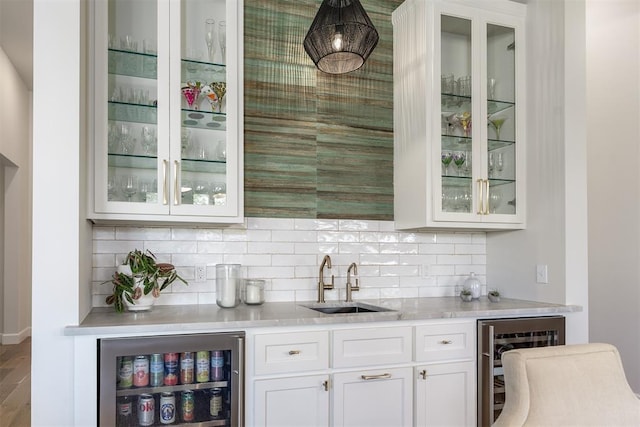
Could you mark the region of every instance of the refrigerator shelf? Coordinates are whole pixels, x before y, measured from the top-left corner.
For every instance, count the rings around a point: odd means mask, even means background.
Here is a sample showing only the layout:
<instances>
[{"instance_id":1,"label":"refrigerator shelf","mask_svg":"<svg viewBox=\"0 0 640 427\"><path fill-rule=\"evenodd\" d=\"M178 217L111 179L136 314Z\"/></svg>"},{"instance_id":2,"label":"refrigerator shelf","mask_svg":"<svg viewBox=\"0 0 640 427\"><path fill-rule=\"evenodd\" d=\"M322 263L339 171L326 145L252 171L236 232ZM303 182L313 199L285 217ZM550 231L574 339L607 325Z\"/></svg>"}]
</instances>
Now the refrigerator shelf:
<instances>
[{"instance_id":1,"label":"refrigerator shelf","mask_svg":"<svg viewBox=\"0 0 640 427\"><path fill-rule=\"evenodd\" d=\"M123 389L118 389L116 392L116 396L134 396L142 394L153 394L165 392L172 392L190 390L199 390L215 388L228 388L228 381L214 381L216 382L211 382L187 384L173 385L169 386L147 387L135 387Z\"/></svg>"}]
</instances>

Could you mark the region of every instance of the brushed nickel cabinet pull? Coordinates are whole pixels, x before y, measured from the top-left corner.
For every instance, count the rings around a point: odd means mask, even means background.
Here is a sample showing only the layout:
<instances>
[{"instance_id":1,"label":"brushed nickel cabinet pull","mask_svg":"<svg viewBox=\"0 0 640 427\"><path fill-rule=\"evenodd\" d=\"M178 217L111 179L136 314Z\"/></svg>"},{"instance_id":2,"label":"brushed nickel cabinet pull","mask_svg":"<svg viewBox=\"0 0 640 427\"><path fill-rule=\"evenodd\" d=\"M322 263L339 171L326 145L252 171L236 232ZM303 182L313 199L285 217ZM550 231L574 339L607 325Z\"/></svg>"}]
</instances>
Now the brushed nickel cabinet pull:
<instances>
[{"instance_id":1,"label":"brushed nickel cabinet pull","mask_svg":"<svg viewBox=\"0 0 640 427\"><path fill-rule=\"evenodd\" d=\"M291 350L287 353L290 355L297 355L301 353L301 351L299 350Z\"/></svg>"},{"instance_id":2,"label":"brushed nickel cabinet pull","mask_svg":"<svg viewBox=\"0 0 640 427\"><path fill-rule=\"evenodd\" d=\"M441 343L440 344L448 345L453 343L453 341L451 340L443 340L439 342Z\"/></svg>"},{"instance_id":3,"label":"brushed nickel cabinet pull","mask_svg":"<svg viewBox=\"0 0 640 427\"><path fill-rule=\"evenodd\" d=\"M387 373L383 373L385 374L369 375L361 375L361 379L364 380L386 379L388 379L392 377L391 374Z\"/></svg>"},{"instance_id":4,"label":"brushed nickel cabinet pull","mask_svg":"<svg viewBox=\"0 0 640 427\"><path fill-rule=\"evenodd\" d=\"M425 370L421 370L419 373L420 377L424 380L426 380L427 376L427 371Z\"/></svg>"},{"instance_id":5,"label":"brushed nickel cabinet pull","mask_svg":"<svg viewBox=\"0 0 640 427\"><path fill-rule=\"evenodd\" d=\"M167 173L168 161L165 159L163 159L163 179L162 177L163 183L163 205L167 205L168 204L167 185Z\"/></svg>"}]
</instances>

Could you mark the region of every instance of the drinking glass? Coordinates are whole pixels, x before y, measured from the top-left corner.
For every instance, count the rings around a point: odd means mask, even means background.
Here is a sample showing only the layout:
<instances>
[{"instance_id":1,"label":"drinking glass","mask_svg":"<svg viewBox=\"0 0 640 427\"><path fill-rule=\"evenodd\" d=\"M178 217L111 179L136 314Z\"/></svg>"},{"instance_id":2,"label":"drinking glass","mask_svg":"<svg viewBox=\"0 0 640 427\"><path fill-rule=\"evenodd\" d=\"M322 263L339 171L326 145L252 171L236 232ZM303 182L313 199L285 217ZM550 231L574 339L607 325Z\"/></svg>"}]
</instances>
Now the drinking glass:
<instances>
[{"instance_id":1,"label":"drinking glass","mask_svg":"<svg viewBox=\"0 0 640 427\"><path fill-rule=\"evenodd\" d=\"M185 158L186 156L191 143L191 138L190 140L191 133L190 129L184 128L182 128L181 133L181 154L182 158Z\"/></svg>"},{"instance_id":2,"label":"drinking glass","mask_svg":"<svg viewBox=\"0 0 640 427\"><path fill-rule=\"evenodd\" d=\"M218 113L222 113L222 107L223 99L226 93L226 82L219 81L221 82L214 82L210 84L211 88L214 92L218 99Z\"/></svg>"},{"instance_id":3,"label":"drinking glass","mask_svg":"<svg viewBox=\"0 0 640 427\"><path fill-rule=\"evenodd\" d=\"M139 190L138 181L138 177L133 175L127 175L122 177L121 186L122 191L126 196L128 201L131 202L133 197Z\"/></svg>"},{"instance_id":4,"label":"drinking glass","mask_svg":"<svg viewBox=\"0 0 640 427\"><path fill-rule=\"evenodd\" d=\"M453 158L452 158L454 163L457 168L457 172L458 176L460 176L462 171L462 167L464 166L466 160L466 156L464 152L456 152L454 153L453 154Z\"/></svg>"},{"instance_id":5,"label":"drinking glass","mask_svg":"<svg viewBox=\"0 0 640 427\"><path fill-rule=\"evenodd\" d=\"M241 268L241 264L216 264L216 302L220 307L227 308L236 307L240 301L240 288L242 279Z\"/></svg>"},{"instance_id":6,"label":"drinking glass","mask_svg":"<svg viewBox=\"0 0 640 427\"><path fill-rule=\"evenodd\" d=\"M441 154L441 159L442 163L444 166L444 175L447 176L448 174L448 168L451 163L453 159L453 156L451 152L447 151L446 151Z\"/></svg>"},{"instance_id":7,"label":"drinking glass","mask_svg":"<svg viewBox=\"0 0 640 427\"><path fill-rule=\"evenodd\" d=\"M221 51L222 60L222 64L226 62L226 21L220 21L218 27L218 39Z\"/></svg>"},{"instance_id":8,"label":"drinking glass","mask_svg":"<svg viewBox=\"0 0 640 427\"><path fill-rule=\"evenodd\" d=\"M157 151L157 141L155 131L156 130L147 126L143 126L141 131L142 141L141 143L144 154L149 155L155 155Z\"/></svg>"},{"instance_id":9,"label":"drinking glass","mask_svg":"<svg viewBox=\"0 0 640 427\"><path fill-rule=\"evenodd\" d=\"M457 114L456 116L459 121L461 127L462 127L464 134L465 137L469 137L471 133L471 113L465 111L465 112Z\"/></svg>"},{"instance_id":10,"label":"drinking glass","mask_svg":"<svg viewBox=\"0 0 640 427\"><path fill-rule=\"evenodd\" d=\"M498 172L500 172L503 170L504 166L503 154L502 152L498 152L496 158L495 167Z\"/></svg>"},{"instance_id":11,"label":"drinking glass","mask_svg":"<svg viewBox=\"0 0 640 427\"><path fill-rule=\"evenodd\" d=\"M495 167L495 158L494 153L490 152L488 155L488 174L490 178L491 176L492 178Z\"/></svg>"},{"instance_id":12,"label":"drinking glass","mask_svg":"<svg viewBox=\"0 0 640 427\"><path fill-rule=\"evenodd\" d=\"M120 146L122 154L133 154L135 148L135 144L137 140L131 138L130 127L126 124L121 124L119 128L119 134Z\"/></svg>"},{"instance_id":13,"label":"drinking glass","mask_svg":"<svg viewBox=\"0 0 640 427\"><path fill-rule=\"evenodd\" d=\"M209 62L213 62L214 55L215 51L215 46L214 42L215 36L215 20L210 18L205 20L205 39L208 51L208 56Z\"/></svg>"},{"instance_id":14,"label":"drinking glass","mask_svg":"<svg viewBox=\"0 0 640 427\"><path fill-rule=\"evenodd\" d=\"M183 87L182 90L183 95L185 98L189 107L195 109L193 110L198 110L198 99L200 95L201 87L201 82L193 82L189 81L191 82L187 82L187 86Z\"/></svg>"},{"instance_id":15,"label":"drinking glass","mask_svg":"<svg viewBox=\"0 0 640 427\"><path fill-rule=\"evenodd\" d=\"M506 117L498 116L489 116L488 119L489 123L493 126L496 132L496 140L500 140L500 130L507 118Z\"/></svg>"},{"instance_id":16,"label":"drinking glass","mask_svg":"<svg viewBox=\"0 0 640 427\"><path fill-rule=\"evenodd\" d=\"M488 100L495 100L495 95L496 79L494 78L488 78L487 81L487 92Z\"/></svg>"}]
</instances>

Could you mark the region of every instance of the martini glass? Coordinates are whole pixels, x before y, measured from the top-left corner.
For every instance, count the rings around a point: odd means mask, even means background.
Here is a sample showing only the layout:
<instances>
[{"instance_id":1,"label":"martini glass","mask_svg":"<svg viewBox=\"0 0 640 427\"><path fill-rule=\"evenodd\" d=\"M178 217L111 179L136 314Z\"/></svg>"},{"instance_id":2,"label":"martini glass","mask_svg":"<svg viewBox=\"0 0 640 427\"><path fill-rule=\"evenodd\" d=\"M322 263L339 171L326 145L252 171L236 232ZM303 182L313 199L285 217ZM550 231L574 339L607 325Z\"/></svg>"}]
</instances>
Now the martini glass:
<instances>
[{"instance_id":1,"label":"martini glass","mask_svg":"<svg viewBox=\"0 0 640 427\"><path fill-rule=\"evenodd\" d=\"M199 97L201 89L201 85L200 82L187 82L187 86L182 88L182 93L186 100L189 107L195 109L193 110L198 110L198 103L197 101Z\"/></svg>"},{"instance_id":2,"label":"martini glass","mask_svg":"<svg viewBox=\"0 0 640 427\"><path fill-rule=\"evenodd\" d=\"M212 19L205 19L205 39L208 50L208 56L209 62L213 62L215 50L214 37L215 39L215 21Z\"/></svg>"},{"instance_id":3,"label":"martini glass","mask_svg":"<svg viewBox=\"0 0 640 427\"><path fill-rule=\"evenodd\" d=\"M496 134L496 139L500 141L500 130L507 118L503 117L493 117L489 116L488 119L489 123L495 128Z\"/></svg>"},{"instance_id":4,"label":"martini glass","mask_svg":"<svg viewBox=\"0 0 640 427\"><path fill-rule=\"evenodd\" d=\"M217 108L218 106L218 113L222 113L222 105L223 99L226 93L226 82L214 82L212 83L211 84L211 88L217 97L218 99Z\"/></svg>"},{"instance_id":5,"label":"martini glass","mask_svg":"<svg viewBox=\"0 0 640 427\"><path fill-rule=\"evenodd\" d=\"M456 115L458 119L461 127L462 127L464 134L465 137L469 137L471 132L471 114L468 112L464 112Z\"/></svg>"}]
</instances>

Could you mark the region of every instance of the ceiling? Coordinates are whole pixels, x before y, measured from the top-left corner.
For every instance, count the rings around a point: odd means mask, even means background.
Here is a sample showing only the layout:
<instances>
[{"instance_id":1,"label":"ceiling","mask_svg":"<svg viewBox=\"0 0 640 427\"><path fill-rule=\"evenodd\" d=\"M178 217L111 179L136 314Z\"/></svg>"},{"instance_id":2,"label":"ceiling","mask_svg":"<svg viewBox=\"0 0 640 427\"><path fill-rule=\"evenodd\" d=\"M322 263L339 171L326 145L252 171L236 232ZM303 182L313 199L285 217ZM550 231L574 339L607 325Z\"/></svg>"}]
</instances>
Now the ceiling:
<instances>
[{"instance_id":1,"label":"ceiling","mask_svg":"<svg viewBox=\"0 0 640 427\"><path fill-rule=\"evenodd\" d=\"M33 0L0 0L0 45L5 53L9 58L29 90L33 89Z\"/></svg>"}]
</instances>

